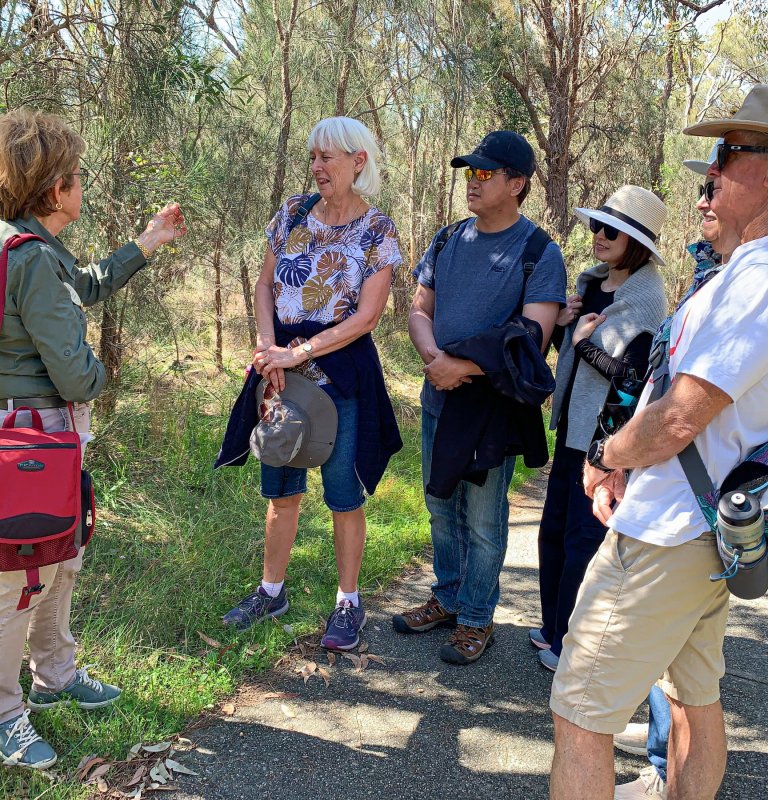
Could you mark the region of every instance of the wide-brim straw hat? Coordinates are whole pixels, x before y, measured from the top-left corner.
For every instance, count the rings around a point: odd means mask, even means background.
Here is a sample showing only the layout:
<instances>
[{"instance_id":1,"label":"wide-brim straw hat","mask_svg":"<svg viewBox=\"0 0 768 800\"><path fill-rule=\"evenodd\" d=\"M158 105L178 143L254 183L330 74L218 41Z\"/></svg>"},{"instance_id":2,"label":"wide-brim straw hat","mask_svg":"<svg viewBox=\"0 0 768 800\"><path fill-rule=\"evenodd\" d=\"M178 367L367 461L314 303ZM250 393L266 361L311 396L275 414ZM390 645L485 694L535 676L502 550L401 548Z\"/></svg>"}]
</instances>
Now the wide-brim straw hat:
<instances>
[{"instance_id":1,"label":"wide-brim straw hat","mask_svg":"<svg viewBox=\"0 0 768 800\"><path fill-rule=\"evenodd\" d=\"M705 176L709 168L716 160L718 145L724 142L722 137L717 139L711 151L707 161L695 160L683 160L683 165L697 174Z\"/></svg>"},{"instance_id":2,"label":"wide-brim straw hat","mask_svg":"<svg viewBox=\"0 0 768 800\"><path fill-rule=\"evenodd\" d=\"M741 107L728 118L722 118L704 121L685 128L682 133L697 136L723 136L730 131L753 131L768 134L768 84L757 84L747 95Z\"/></svg>"},{"instance_id":3,"label":"wide-brim straw hat","mask_svg":"<svg viewBox=\"0 0 768 800\"><path fill-rule=\"evenodd\" d=\"M655 244L667 215L666 206L657 196L648 190L634 185L624 185L611 195L599 209L575 208L574 212L581 222L588 225L590 219L595 219L620 231L644 245L651 253L651 260L660 265L664 265L665 261L658 251Z\"/></svg>"}]
</instances>

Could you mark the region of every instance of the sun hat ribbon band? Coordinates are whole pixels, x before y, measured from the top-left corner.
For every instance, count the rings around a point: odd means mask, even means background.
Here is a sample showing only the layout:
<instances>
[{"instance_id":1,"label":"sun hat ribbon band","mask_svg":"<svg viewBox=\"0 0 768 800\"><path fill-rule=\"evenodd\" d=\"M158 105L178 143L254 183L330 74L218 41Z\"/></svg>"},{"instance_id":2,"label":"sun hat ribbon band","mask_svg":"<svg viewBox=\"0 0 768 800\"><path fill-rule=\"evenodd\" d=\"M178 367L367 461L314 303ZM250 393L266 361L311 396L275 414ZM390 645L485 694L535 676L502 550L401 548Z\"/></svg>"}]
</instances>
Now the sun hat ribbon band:
<instances>
[{"instance_id":1,"label":"sun hat ribbon band","mask_svg":"<svg viewBox=\"0 0 768 800\"><path fill-rule=\"evenodd\" d=\"M654 232L631 217L606 205L600 207L599 211L606 213L622 221L631 226L654 242L656 242L657 236Z\"/></svg>"}]
</instances>

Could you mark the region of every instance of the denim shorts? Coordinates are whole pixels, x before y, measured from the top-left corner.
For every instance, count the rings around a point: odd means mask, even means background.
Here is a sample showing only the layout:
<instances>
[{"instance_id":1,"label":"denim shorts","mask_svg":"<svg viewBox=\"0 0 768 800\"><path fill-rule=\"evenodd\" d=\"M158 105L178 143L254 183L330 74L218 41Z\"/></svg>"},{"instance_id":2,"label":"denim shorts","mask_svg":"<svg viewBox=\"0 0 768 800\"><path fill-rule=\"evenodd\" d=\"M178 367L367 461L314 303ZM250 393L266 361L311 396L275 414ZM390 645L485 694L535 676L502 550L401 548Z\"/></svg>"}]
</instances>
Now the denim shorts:
<instances>
[{"instance_id":1,"label":"denim shorts","mask_svg":"<svg viewBox=\"0 0 768 800\"><path fill-rule=\"evenodd\" d=\"M345 398L331 383L320 387L332 398L338 414L338 424L336 440L330 458L320 467L324 492L324 502L332 512L349 512L361 507L365 501L364 491L355 469L358 422L358 397ZM307 489L307 468L273 467L262 463L261 467L260 490L263 497L269 499L281 498L305 493Z\"/></svg>"}]
</instances>

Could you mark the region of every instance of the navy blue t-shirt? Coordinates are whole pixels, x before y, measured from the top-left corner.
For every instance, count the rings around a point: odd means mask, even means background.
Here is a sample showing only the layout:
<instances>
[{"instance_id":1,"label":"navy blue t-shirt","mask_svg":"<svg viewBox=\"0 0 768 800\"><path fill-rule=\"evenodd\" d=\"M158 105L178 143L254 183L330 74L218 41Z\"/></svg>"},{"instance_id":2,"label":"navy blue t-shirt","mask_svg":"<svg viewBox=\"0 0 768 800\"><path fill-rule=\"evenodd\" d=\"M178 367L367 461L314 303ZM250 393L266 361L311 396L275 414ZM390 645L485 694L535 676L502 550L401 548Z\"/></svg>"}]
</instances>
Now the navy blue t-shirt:
<instances>
[{"instance_id":1,"label":"navy blue t-shirt","mask_svg":"<svg viewBox=\"0 0 768 800\"><path fill-rule=\"evenodd\" d=\"M439 264L436 270L434 246L440 231L434 238L413 273L420 284L435 291L435 307L433 330L437 345L441 348L451 341L463 340L504 322L523 304L553 302L564 304L567 281L565 266L560 248L553 242L547 246L525 287L525 296L520 304L524 280L521 258L526 244L537 227L522 215L515 224L501 232L485 233L477 230L474 217L461 225L445 245L439 255ZM421 396L422 407L431 414L439 416L446 392L437 390L425 381Z\"/></svg>"}]
</instances>

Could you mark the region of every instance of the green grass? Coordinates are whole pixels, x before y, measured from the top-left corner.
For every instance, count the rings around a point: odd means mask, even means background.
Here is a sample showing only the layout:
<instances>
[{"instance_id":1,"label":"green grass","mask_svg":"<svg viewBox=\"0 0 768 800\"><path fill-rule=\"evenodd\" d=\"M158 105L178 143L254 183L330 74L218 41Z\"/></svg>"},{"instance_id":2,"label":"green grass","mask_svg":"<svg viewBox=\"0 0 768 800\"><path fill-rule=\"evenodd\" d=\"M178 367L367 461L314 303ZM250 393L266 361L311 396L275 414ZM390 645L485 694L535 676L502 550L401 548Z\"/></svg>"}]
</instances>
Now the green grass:
<instances>
[{"instance_id":1,"label":"green grass","mask_svg":"<svg viewBox=\"0 0 768 800\"><path fill-rule=\"evenodd\" d=\"M336 576L329 511L323 505L318 471L312 471L287 579L291 611L278 624L264 624L238 636L221 625L220 616L259 583L261 572L265 502L258 494L258 465L251 458L244 468L210 469L220 443L229 403L239 389L237 380L228 381L219 409L211 409L210 392L197 391L179 378L159 392L127 394L112 419L98 423L86 458L97 485L97 534L89 547L74 606L73 627L81 646L79 664L96 663L95 676L124 687L122 700L109 710L87 713L70 706L33 717L36 728L60 754L56 785L48 777L19 770L0 770L0 798L61 800L88 796L86 790L72 781L81 757L91 753L118 760L137 742L156 742L181 731L191 718L222 699L247 675L265 670L283 654L294 637L316 631L335 600ZM419 368L405 333L383 331L382 349L405 444L367 505L368 537L361 576L361 589L369 594L381 588L430 543L421 489L418 411L414 401L419 382ZM232 649L220 653L200 639L198 631ZM514 480L521 483L527 471L521 469ZM290 623L294 634L285 633L282 623Z\"/></svg>"}]
</instances>

